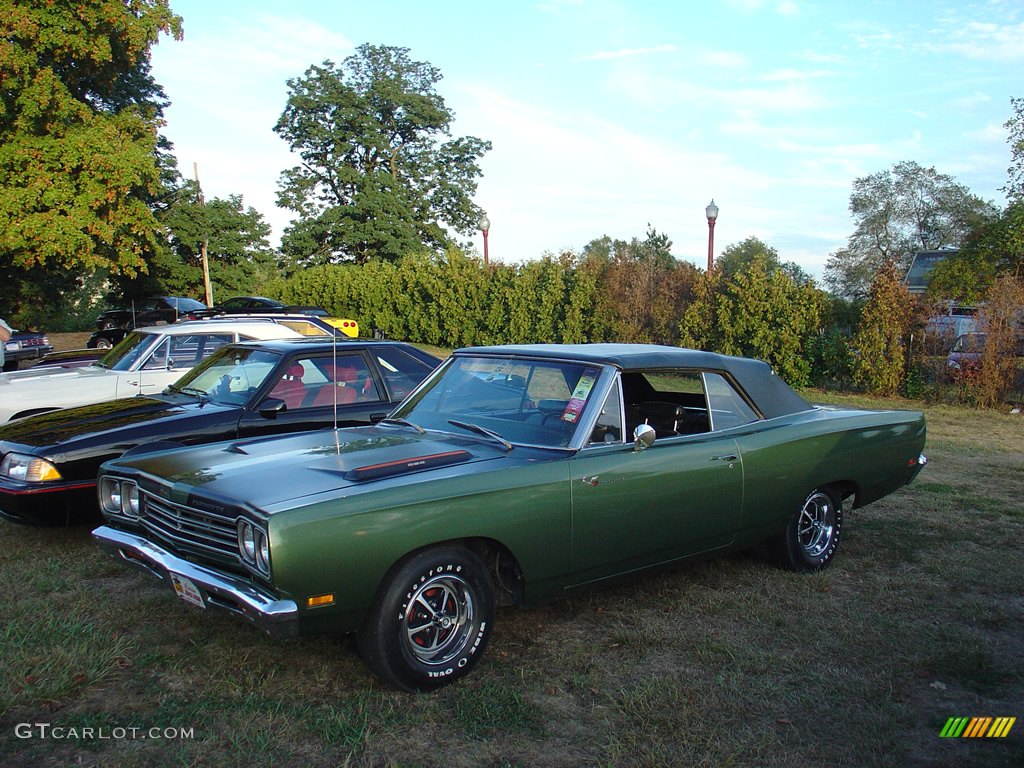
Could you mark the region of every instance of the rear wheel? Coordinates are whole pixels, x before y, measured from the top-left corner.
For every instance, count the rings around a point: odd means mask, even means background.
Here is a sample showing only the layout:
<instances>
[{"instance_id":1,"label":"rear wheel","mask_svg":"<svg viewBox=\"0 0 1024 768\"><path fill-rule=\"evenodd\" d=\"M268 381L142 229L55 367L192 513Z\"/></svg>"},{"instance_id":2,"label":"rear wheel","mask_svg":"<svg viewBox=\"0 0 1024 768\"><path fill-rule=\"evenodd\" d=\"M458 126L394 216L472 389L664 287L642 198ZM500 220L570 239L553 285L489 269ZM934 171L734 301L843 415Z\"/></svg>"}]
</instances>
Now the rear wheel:
<instances>
[{"instance_id":1,"label":"rear wheel","mask_svg":"<svg viewBox=\"0 0 1024 768\"><path fill-rule=\"evenodd\" d=\"M113 345L110 339L104 338L99 338L96 342L95 347L101 349L110 349Z\"/></svg>"},{"instance_id":2,"label":"rear wheel","mask_svg":"<svg viewBox=\"0 0 1024 768\"><path fill-rule=\"evenodd\" d=\"M482 656L493 625L495 605L494 588L480 559L469 550L453 546L442 546L424 551L411 557L395 568L382 585L358 636L359 651L369 668L391 685L407 691L430 691L468 674Z\"/></svg>"},{"instance_id":3,"label":"rear wheel","mask_svg":"<svg viewBox=\"0 0 1024 768\"><path fill-rule=\"evenodd\" d=\"M835 555L839 542L843 519L842 504L835 492L828 488L820 488L811 492L795 515L790 520L784 532L769 542L769 551L781 566L793 571L818 571L828 566Z\"/></svg>"}]
</instances>

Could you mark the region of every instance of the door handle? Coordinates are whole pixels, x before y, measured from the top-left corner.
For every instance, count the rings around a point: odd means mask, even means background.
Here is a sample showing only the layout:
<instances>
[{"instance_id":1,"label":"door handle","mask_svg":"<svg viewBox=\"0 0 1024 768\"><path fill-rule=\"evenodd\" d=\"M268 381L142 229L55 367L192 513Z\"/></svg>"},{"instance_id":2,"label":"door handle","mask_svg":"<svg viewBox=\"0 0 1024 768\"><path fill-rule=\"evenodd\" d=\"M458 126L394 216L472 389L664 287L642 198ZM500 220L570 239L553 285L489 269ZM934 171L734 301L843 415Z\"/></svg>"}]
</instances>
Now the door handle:
<instances>
[{"instance_id":1,"label":"door handle","mask_svg":"<svg viewBox=\"0 0 1024 768\"><path fill-rule=\"evenodd\" d=\"M730 462L738 460L738 456L735 454L728 454L726 455L715 456L710 460L715 461L726 461Z\"/></svg>"}]
</instances>

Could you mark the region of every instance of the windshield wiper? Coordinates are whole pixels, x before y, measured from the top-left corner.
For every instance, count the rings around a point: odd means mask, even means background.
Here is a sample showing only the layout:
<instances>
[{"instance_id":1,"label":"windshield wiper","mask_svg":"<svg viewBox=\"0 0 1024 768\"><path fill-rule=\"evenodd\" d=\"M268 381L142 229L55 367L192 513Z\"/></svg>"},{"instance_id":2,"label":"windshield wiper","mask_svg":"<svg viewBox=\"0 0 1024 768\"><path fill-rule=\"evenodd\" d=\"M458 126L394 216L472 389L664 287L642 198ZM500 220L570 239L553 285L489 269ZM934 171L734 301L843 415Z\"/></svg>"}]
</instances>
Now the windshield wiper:
<instances>
[{"instance_id":1,"label":"windshield wiper","mask_svg":"<svg viewBox=\"0 0 1024 768\"><path fill-rule=\"evenodd\" d=\"M426 430L423 428L403 418L395 417L386 417L378 423L393 424L409 427L415 430L420 434L426 434Z\"/></svg>"},{"instance_id":2,"label":"windshield wiper","mask_svg":"<svg viewBox=\"0 0 1024 768\"><path fill-rule=\"evenodd\" d=\"M475 424L462 422L455 420L448 420L448 423L454 426L462 428L490 438L496 441L504 447L508 451L513 450L513 445L498 433L484 427Z\"/></svg>"},{"instance_id":3,"label":"windshield wiper","mask_svg":"<svg viewBox=\"0 0 1024 768\"><path fill-rule=\"evenodd\" d=\"M201 403L205 403L210 397L206 391L193 387L176 387L171 384L168 388L180 393L197 397Z\"/></svg>"}]
</instances>

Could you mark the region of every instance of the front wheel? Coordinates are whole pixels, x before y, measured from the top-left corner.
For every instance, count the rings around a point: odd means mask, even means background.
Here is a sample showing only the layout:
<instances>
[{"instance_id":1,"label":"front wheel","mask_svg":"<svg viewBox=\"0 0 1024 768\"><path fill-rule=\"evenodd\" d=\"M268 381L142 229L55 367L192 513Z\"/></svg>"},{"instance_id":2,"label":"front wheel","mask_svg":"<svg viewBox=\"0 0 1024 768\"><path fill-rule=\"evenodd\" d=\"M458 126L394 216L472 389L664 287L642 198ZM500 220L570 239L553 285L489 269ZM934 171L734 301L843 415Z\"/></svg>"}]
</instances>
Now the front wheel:
<instances>
[{"instance_id":1,"label":"front wheel","mask_svg":"<svg viewBox=\"0 0 1024 768\"><path fill-rule=\"evenodd\" d=\"M834 557L839 542L843 519L842 502L832 489L822 488L811 492L795 515L791 518L784 532L769 542L769 551L782 567L796 571L817 571L826 568Z\"/></svg>"},{"instance_id":2,"label":"front wheel","mask_svg":"<svg viewBox=\"0 0 1024 768\"><path fill-rule=\"evenodd\" d=\"M480 559L470 551L454 546L443 546L423 551L411 557L394 569L379 589L373 605L358 634L358 646L365 663L387 683L406 691L429 691L451 682L469 673L482 656L493 625L495 606L494 588Z\"/></svg>"}]
</instances>

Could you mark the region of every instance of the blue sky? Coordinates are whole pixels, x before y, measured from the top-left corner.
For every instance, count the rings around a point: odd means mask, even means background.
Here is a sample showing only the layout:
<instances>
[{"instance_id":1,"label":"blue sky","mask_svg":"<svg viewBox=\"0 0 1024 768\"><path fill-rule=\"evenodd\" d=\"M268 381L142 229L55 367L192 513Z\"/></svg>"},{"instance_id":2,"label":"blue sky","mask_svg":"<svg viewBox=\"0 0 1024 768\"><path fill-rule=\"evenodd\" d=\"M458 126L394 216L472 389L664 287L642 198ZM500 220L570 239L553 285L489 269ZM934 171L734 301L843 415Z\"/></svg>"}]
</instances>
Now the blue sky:
<instances>
[{"instance_id":1,"label":"blue sky","mask_svg":"<svg viewBox=\"0 0 1024 768\"><path fill-rule=\"evenodd\" d=\"M713 197L721 210L715 232L716 252L753 235L819 278L829 253L844 245L853 228L847 205L853 180L909 159L955 177L973 192L1000 205L1010 157L1003 123L1011 116L1010 97L1024 97L1024 5L1017 0L978 2L847 2L800 0L560 0L481 2L389 0L264 2L260 0L170 0L184 20L185 40L162 39L153 50L153 74L171 101L165 130L185 175L197 164L206 196L240 194L273 225L277 241L292 215L275 206L278 178L296 159L272 129L287 100L286 80L327 59L339 63L363 43L408 47L412 58L438 66L444 77L437 89L455 113L453 135L471 135L492 141L475 201L491 216L490 256L510 263L583 246L595 237L643 238L649 223L672 238L674 255L703 266L708 249L704 208Z\"/></svg>"}]
</instances>

